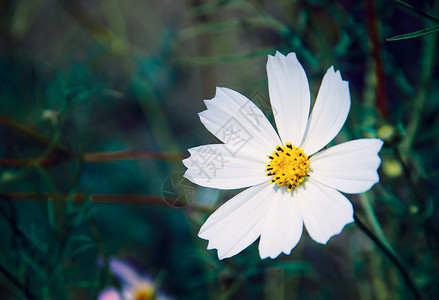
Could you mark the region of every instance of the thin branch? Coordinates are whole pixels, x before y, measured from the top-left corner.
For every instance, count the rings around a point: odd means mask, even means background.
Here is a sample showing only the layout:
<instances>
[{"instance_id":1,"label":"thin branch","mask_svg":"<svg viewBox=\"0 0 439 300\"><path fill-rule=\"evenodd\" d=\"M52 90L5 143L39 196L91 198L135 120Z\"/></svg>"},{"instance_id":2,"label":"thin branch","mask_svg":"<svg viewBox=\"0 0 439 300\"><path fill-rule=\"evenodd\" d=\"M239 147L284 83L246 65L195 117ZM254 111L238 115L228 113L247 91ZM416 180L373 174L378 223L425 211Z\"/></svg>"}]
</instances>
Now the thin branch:
<instances>
[{"instance_id":1,"label":"thin branch","mask_svg":"<svg viewBox=\"0 0 439 300\"><path fill-rule=\"evenodd\" d=\"M373 241L394 264L400 272L407 284L410 289L413 293L415 299L422 299L421 295L418 289L407 271L397 256L385 246L383 242L377 237L375 235L358 217L354 212L354 218L355 222L359 228L361 230Z\"/></svg>"},{"instance_id":2,"label":"thin branch","mask_svg":"<svg viewBox=\"0 0 439 300\"><path fill-rule=\"evenodd\" d=\"M34 139L39 141L44 144L51 145L53 142L50 138L29 127L25 126L21 124L11 120L1 115L0 116L0 123L1 123L18 131ZM68 151L61 146L59 145L53 145L55 149L65 154L69 154L69 151Z\"/></svg>"},{"instance_id":3,"label":"thin branch","mask_svg":"<svg viewBox=\"0 0 439 300\"><path fill-rule=\"evenodd\" d=\"M120 151L105 152L85 153L83 156L83 160L86 162L102 162L124 160L154 160L175 161L179 161L187 157L187 155L178 153L154 152L150 151L136 150L122 150Z\"/></svg>"},{"instance_id":4,"label":"thin branch","mask_svg":"<svg viewBox=\"0 0 439 300\"><path fill-rule=\"evenodd\" d=\"M126 150L106 152L98 152L86 153L81 156L74 155L59 145L54 144L54 148L62 153L55 153L51 156L34 158L20 159L14 159L0 158L0 166L7 167L41 166L45 166L56 165L62 162L78 159L81 159L85 162L102 162L126 160L152 160L175 161L180 161L188 156L184 154L176 153L156 152L140 150ZM47 145L51 145L53 142L50 138L28 127L0 115L0 123L1 123L18 131Z\"/></svg>"},{"instance_id":5,"label":"thin branch","mask_svg":"<svg viewBox=\"0 0 439 300\"><path fill-rule=\"evenodd\" d=\"M210 206L202 205L191 202L192 203L182 202L175 198L164 197L152 195L134 194L91 194L89 195L85 194L63 195L52 193L46 193L42 194L34 193L17 192L17 193L0 193L0 199L7 199L19 201L32 200L57 201L66 201L69 199L79 203L87 200L93 203L108 203L131 204L143 204L163 206L167 206L175 208L186 208L196 210L202 212L211 212L213 208Z\"/></svg>"},{"instance_id":6,"label":"thin branch","mask_svg":"<svg viewBox=\"0 0 439 300\"><path fill-rule=\"evenodd\" d=\"M374 71L376 78L375 92L376 102L378 107L384 118L388 120L389 117L387 104L386 85L384 66L382 55L381 46L381 39L379 27L379 19L376 12L376 4L375 0L368 0L366 2L367 24L368 32L371 43L370 43L372 55L374 59Z\"/></svg>"},{"instance_id":7,"label":"thin branch","mask_svg":"<svg viewBox=\"0 0 439 300\"><path fill-rule=\"evenodd\" d=\"M121 151L98 152L86 153L81 156L69 155L68 156L60 155L45 157L22 159L10 159L0 158L0 166L7 167L13 167L18 168L28 166L47 166L56 165L62 162L78 159L90 163L105 162L127 160L151 160L174 161L180 161L185 158L187 158L187 155L178 153L155 152L140 150L119 150Z\"/></svg>"}]
</instances>

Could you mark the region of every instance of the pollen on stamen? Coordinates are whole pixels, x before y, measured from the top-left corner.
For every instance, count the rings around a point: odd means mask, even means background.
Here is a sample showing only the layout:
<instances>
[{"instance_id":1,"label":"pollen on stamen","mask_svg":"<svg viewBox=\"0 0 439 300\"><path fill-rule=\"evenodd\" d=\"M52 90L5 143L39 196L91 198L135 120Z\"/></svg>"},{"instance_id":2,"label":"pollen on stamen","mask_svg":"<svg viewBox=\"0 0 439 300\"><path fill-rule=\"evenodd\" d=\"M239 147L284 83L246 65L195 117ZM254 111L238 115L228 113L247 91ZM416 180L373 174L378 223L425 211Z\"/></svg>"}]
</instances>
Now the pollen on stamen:
<instances>
[{"instance_id":1,"label":"pollen on stamen","mask_svg":"<svg viewBox=\"0 0 439 300\"><path fill-rule=\"evenodd\" d=\"M303 153L303 150L289 143L281 146L276 145L275 150L272 154L267 156L270 160L269 164L266 165L266 176L273 176L269 183L275 183L279 186L286 186L288 192L300 185L308 175L309 167L309 163L308 156Z\"/></svg>"}]
</instances>

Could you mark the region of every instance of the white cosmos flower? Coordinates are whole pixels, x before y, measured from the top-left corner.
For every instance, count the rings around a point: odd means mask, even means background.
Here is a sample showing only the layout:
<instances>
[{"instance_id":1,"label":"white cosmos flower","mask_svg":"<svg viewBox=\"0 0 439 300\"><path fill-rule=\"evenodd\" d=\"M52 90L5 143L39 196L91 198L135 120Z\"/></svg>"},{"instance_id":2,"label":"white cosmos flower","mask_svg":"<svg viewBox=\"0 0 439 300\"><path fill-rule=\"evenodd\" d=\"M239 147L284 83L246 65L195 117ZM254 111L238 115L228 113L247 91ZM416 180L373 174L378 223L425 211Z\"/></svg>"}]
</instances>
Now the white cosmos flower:
<instances>
[{"instance_id":1,"label":"white cosmos flower","mask_svg":"<svg viewBox=\"0 0 439 300\"><path fill-rule=\"evenodd\" d=\"M363 193L379 181L377 170L381 162L378 153L384 143L379 139L360 139L346 142L321 151L338 134L346 120L350 107L350 95L347 81L343 81L339 72L330 67L324 76L314 107L310 115L310 92L306 75L294 52L284 56L278 51L275 56L268 56L267 69L270 99L279 135L262 112L255 104L239 93L226 88L218 88L213 99L204 101L207 109L199 114L201 121L207 129L224 143L207 145L189 149L191 156L182 162L188 168L184 176L194 183L211 188L226 189L248 188L225 203L211 215L200 229L199 237L208 240L208 249L218 249L218 259L228 258L240 252L260 237L259 250L261 258L275 258L281 253L289 254L300 240L304 225L312 239L325 245L331 237L340 233L346 224L353 222L353 206L342 193Z\"/></svg>"},{"instance_id":2,"label":"white cosmos flower","mask_svg":"<svg viewBox=\"0 0 439 300\"><path fill-rule=\"evenodd\" d=\"M105 288L98 296L98 300L171 300L173 299L168 297L157 291L157 287L151 277L146 274L140 274L129 264L123 260L114 258L110 258L109 263L110 269L115 276L119 279L121 287L120 291L113 286Z\"/></svg>"}]
</instances>

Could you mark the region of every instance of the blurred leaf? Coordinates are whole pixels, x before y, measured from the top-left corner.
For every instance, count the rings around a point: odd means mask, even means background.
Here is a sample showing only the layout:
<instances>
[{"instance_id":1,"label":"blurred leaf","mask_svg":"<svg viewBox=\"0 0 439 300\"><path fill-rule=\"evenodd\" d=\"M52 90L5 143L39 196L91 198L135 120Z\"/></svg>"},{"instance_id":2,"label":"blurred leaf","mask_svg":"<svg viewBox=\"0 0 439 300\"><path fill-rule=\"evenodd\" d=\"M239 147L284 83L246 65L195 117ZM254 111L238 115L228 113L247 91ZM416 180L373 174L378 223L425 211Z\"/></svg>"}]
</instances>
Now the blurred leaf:
<instances>
[{"instance_id":1,"label":"blurred leaf","mask_svg":"<svg viewBox=\"0 0 439 300\"><path fill-rule=\"evenodd\" d=\"M333 49L333 52L336 57L341 56L345 53L346 53L348 49L351 45L352 44L352 40L348 32L342 31L341 33L339 42L335 46Z\"/></svg>"},{"instance_id":2,"label":"blurred leaf","mask_svg":"<svg viewBox=\"0 0 439 300\"><path fill-rule=\"evenodd\" d=\"M384 232L380 223L379 222L372 204L373 193L364 193L359 195L361 202L363 208L367 219L371 226L373 232L377 237L387 248L394 256L398 257L395 251L388 240Z\"/></svg>"},{"instance_id":3,"label":"blurred leaf","mask_svg":"<svg viewBox=\"0 0 439 300\"><path fill-rule=\"evenodd\" d=\"M40 175L47 185L47 186L51 191L56 192L58 191L57 187L56 187L54 182L47 171L46 170L46 169L38 165L34 165L35 169Z\"/></svg>"},{"instance_id":4,"label":"blurred leaf","mask_svg":"<svg viewBox=\"0 0 439 300\"><path fill-rule=\"evenodd\" d=\"M419 219L423 221L425 221L433 216L435 205L433 197L429 197L426 201L426 204L424 209L421 215L419 215Z\"/></svg>"},{"instance_id":5,"label":"blurred leaf","mask_svg":"<svg viewBox=\"0 0 439 300\"><path fill-rule=\"evenodd\" d=\"M194 65L207 65L225 63L234 63L239 62L258 57L264 57L273 52L273 48L264 48L255 51L244 53L233 55L214 56L198 57L184 57L176 58L175 61L176 63Z\"/></svg>"},{"instance_id":6,"label":"blurred leaf","mask_svg":"<svg viewBox=\"0 0 439 300\"><path fill-rule=\"evenodd\" d=\"M93 238L91 236L87 235L76 235L71 238L72 241L85 242L92 242L93 240Z\"/></svg>"},{"instance_id":7,"label":"blurred leaf","mask_svg":"<svg viewBox=\"0 0 439 300\"><path fill-rule=\"evenodd\" d=\"M0 186L3 185L7 185L20 180L24 178L27 172L27 170L13 170L15 171L9 170L4 170L0 175Z\"/></svg>"},{"instance_id":8,"label":"blurred leaf","mask_svg":"<svg viewBox=\"0 0 439 300\"><path fill-rule=\"evenodd\" d=\"M32 26L35 19L40 12L46 6L46 1L15 1L17 2L14 13L11 19L11 25L10 29L13 36L17 38L21 38L26 35Z\"/></svg>"},{"instance_id":9,"label":"blurred leaf","mask_svg":"<svg viewBox=\"0 0 439 300\"><path fill-rule=\"evenodd\" d=\"M247 18L243 19L229 20L221 22L211 23L204 23L196 26L190 27L179 32L179 38L183 40L204 34L211 34L215 32L220 32L233 30L238 29L257 27L268 27L273 24L268 22L266 18L258 17L253 18Z\"/></svg>"},{"instance_id":10,"label":"blurred leaf","mask_svg":"<svg viewBox=\"0 0 439 300\"><path fill-rule=\"evenodd\" d=\"M113 89L103 88L93 88L89 89L81 87L72 87L65 90L66 98L70 99L70 104L72 104L83 101L84 100L88 100L93 96L104 96L112 98L116 98L118 99L123 98L123 94L119 91Z\"/></svg>"},{"instance_id":11,"label":"blurred leaf","mask_svg":"<svg viewBox=\"0 0 439 300\"><path fill-rule=\"evenodd\" d=\"M282 269L287 273L291 275L310 275L313 271L311 264L307 262L297 261L274 261L267 264L268 265L263 264L264 266L260 265L251 267L244 271L244 277L248 277L263 273L268 270L275 269Z\"/></svg>"},{"instance_id":12,"label":"blurred leaf","mask_svg":"<svg viewBox=\"0 0 439 300\"><path fill-rule=\"evenodd\" d=\"M91 249L95 249L96 247L95 243L94 242L90 242L75 248L73 251L70 251L64 255L66 255L66 257L70 257L70 258L81 254Z\"/></svg>"},{"instance_id":13,"label":"blurred leaf","mask_svg":"<svg viewBox=\"0 0 439 300\"><path fill-rule=\"evenodd\" d=\"M73 219L71 221L72 226L76 227L79 226L92 216L95 214L95 210L90 206L89 206L87 202L87 207L85 207L78 212L78 213L74 215Z\"/></svg>"},{"instance_id":14,"label":"blurred leaf","mask_svg":"<svg viewBox=\"0 0 439 300\"><path fill-rule=\"evenodd\" d=\"M54 230L56 230L57 226L56 215L56 211L55 204L56 206L55 200L48 200L47 203L47 211L48 221L50 225L50 227Z\"/></svg>"},{"instance_id":15,"label":"blurred leaf","mask_svg":"<svg viewBox=\"0 0 439 300\"><path fill-rule=\"evenodd\" d=\"M227 1L221 0L215 0L213 1L209 1L205 3L199 5L192 9L187 12L190 16L195 17L213 12L215 12L221 7L230 6L237 2L236 0L225 0Z\"/></svg>"},{"instance_id":16,"label":"blurred leaf","mask_svg":"<svg viewBox=\"0 0 439 300\"><path fill-rule=\"evenodd\" d=\"M30 266L35 273L43 280L47 278L46 271L42 264L38 263L31 254L27 253L28 252L23 249L19 249L18 252L20 255L22 260L26 262L28 266Z\"/></svg>"},{"instance_id":17,"label":"blurred leaf","mask_svg":"<svg viewBox=\"0 0 439 300\"><path fill-rule=\"evenodd\" d=\"M404 73L399 69L396 69L392 70L392 77L395 83L402 92L409 97L415 97L416 91L413 85L408 79Z\"/></svg>"},{"instance_id":18,"label":"blurred leaf","mask_svg":"<svg viewBox=\"0 0 439 300\"><path fill-rule=\"evenodd\" d=\"M439 25L435 25L424 29L409 33L396 36L386 39L386 41L394 41L406 39L414 38L422 36L431 33L435 33L433 32L439 31Z\"/></svg>"},{"instance_id":19,"label":"blurred leaf","mask_svg":"<svg viewBox=\"0 0 439 300\"><path fill-rule=\"evenodd\" d=\"M275 263L274 263L272 267L273 268L279 268L285 270L287 273L292 274L310 274L314 270L313 269L310 263L306 262L288 261L279 261Z\"/></svg>"}]
</instances>

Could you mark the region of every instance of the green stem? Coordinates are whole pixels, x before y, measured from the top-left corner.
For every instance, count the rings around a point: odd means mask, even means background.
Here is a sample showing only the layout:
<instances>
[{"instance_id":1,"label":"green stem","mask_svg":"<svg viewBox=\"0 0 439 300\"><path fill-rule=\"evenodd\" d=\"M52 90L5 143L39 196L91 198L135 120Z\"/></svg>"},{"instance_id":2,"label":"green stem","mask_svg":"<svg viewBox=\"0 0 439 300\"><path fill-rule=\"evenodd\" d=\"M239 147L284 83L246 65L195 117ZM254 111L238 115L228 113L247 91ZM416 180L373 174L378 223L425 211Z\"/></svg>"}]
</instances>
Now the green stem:
<instances>
[{"instance_id":1,"label":"green stem","mask_svg":"<svg viewBox=\"0 0 439 300\"><path fill-rule=\"evenodd\" d=\"M394 150L396 159L399 161L403 168L405 178L406 178L407 182L413 193L412 195L416 200L416 202L418 205L426 201L422 201L420 200L425 198L422 195L425 193L422 189L419 189L419 185L416 181L411 174L409 167L403 157L399 148L397 146Z\"/></svg>"},{"instance_id":2,"label":"green stem","mask_svg":"<svg viewBox=\"0 0 439 300\"><path fill-rule=\"evenodd\" d=\"M383 242L377 237L375 235L358 217L354 212L354 218L355 222L359 228L361 230L373 241L392 262L397 268L406 282L408 286L413 293L415 299L422 299L421 295L409 274L396 255L385 246Z\"/></svg>"}]
</instances>

